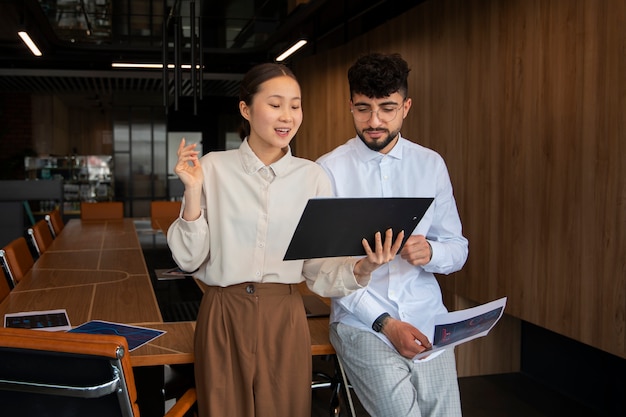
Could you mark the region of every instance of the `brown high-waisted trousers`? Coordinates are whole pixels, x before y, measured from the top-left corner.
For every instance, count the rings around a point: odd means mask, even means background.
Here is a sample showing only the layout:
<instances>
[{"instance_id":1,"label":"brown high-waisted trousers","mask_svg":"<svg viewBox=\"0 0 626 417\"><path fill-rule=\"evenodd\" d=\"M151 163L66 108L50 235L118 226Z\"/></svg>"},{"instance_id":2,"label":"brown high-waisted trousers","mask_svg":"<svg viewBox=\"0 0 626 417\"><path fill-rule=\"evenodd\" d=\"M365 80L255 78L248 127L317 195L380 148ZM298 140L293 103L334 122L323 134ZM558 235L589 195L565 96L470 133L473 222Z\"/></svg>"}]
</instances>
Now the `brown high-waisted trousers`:
<instances>
[{"instance_id":1,"label":"brown high-waisted trousers","mask_svg":"<svg viewBox=\"0 0 626 417\"><path fill-rule=\"evenodd\" d=\"M311 416L311 354L310 335L301 296L296 285L245 283L225 288L203 286L205 291L199 311L195 334L195 375L200 417L300 417Z\"/></svg>"}]
</instances>

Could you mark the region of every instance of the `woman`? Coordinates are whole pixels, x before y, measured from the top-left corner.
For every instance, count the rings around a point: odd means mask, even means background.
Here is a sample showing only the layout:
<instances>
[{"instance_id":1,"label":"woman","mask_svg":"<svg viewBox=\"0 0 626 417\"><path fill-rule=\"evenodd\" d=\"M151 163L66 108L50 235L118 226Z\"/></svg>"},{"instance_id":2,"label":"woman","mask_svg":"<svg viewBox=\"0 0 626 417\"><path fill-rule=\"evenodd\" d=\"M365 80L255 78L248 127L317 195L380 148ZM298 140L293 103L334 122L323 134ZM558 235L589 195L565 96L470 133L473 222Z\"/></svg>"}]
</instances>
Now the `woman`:
<instances>
[{"instance_id":1,"label":"woman","mask_svg":"<svg viewBox=\"0 0 626 417\"><path fill-rule=\"evenodd\" d=\"M372 270L394 258L401 244L402 232L392 244L391 230L386 232L384 241L377 233L373 250L364 239L367 257L287 261L282 260L303 209L310 198L332 195L330 182L321 168L313 162L292 156L289 144L302 122L300 87L293 73L284 65L269 63L255 66L244 77L241 84L239 108L243 119L240 149L221 152L212 152L199 159L195 144L180 143L175 171L185 186L181 215L168 229L168 243L178 267L193 273L203 284L204 294L197 319L195 339L195 374L200 416L295 417L311 415L311 363L309 330L297 284L305 279L312 290L324 296L345 295L368 284Z\"/></svg>"}]
</instances>

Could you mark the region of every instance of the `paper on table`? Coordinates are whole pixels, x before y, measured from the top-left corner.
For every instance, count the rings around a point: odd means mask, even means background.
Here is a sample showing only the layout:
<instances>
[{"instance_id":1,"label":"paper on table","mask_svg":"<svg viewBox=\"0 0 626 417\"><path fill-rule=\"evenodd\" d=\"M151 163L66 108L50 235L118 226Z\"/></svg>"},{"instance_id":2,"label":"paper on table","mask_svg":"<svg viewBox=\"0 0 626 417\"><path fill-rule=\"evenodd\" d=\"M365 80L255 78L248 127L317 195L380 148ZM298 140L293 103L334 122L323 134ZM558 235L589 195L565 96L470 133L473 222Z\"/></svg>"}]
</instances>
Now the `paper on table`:
<instances>
[{"instance_id":1,"label":"paper on table","mask_svg":"<svg viewBox=\"0 0 626 417\"><path fill-rule=\"evenodd\" d=\"M192 274L184 271L177 267L172 268L164 269L156 269L155 272L157 280L171 280L184 279L188 276L192 276Z\"/></svg>"},{"instance_id":2,"label":"paper on table","mask_svg":"<svg viewBox=\"0 0 626 417\"><path fill-rule=\"evenodd\" d=\"M71 326L65 309L58 309L56 310L33 311L14 313L6 313L4 319L4 327L11 328L23 328L48 331L65 331L71 329Z\"/></svg>"},{"instance_id":3,"label":"paper on table","mask_svg":"<svg viewBox=\"0 0 626 417\"><path fill-rule=\"evenodd\" d=\"M458 345L480 337L486 336L495 325L502 315L506 305L507 297L502 298L482 305L471 308L442 314L435 317L434 322L435 327L433 340L433 347L429 350L416 355L414 359L420 359L440 350Z\"/></svg>"}]
</instances>

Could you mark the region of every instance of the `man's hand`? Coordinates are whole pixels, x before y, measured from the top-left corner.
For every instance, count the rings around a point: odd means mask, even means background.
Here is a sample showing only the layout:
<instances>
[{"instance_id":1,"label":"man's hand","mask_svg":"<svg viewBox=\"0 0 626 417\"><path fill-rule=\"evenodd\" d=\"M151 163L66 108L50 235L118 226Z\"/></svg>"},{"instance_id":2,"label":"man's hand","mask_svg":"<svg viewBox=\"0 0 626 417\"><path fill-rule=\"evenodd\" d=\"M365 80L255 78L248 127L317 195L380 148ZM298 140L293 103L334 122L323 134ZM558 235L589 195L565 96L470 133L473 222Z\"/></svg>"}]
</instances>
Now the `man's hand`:
<instances>
[{"instance_id":1,"label":"man's hand","mask_svg":"<svg viewBox=\"0 0 626 417\"><path fill-rule=\"evenodd\" d=\"M400 253L401 257L412 265L417 266L423 266L430 262L432 257L432 249L430 245L423 235L410 235Z\"/></svg>"},{"instance_id":2,"label":"man's hand","mask_svg":"<svg viewBox=\"0 0 626 417\"><path fill-rule=\"evenodd\" d=\"M387 319L383 328L382 333L386 336L401 355L411 360L416 355L432 348L432 344L425 335L416 328L410 324L393 318Z\"/></svg>"}]
</instances>

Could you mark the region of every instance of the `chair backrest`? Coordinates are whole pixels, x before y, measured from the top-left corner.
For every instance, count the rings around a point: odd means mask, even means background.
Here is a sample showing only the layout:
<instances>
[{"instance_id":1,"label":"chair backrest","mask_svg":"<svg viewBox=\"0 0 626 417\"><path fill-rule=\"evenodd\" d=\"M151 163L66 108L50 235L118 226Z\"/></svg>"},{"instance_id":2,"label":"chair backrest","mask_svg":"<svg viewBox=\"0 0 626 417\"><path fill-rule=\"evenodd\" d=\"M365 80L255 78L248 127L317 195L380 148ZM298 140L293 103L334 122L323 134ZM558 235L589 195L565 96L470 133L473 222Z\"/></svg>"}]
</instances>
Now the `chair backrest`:
<instances>
[{"instance_id":1,"label":"chair backrest","mask_svg":"<svg viewBox=\"0 0 626 417\"><path fill-rule=\"evenodd\" d=\"M161 218L166 218L175 219L179 217L181 208L181 201L151 201L151 227L156 230L160 228L154 219Z\"/></svg>"},{"instance_id":2,"label":"chair backrest","mask_svg":"<svg viewBox=\"0 0 626 417\"><path fill-rule=\"evenodd\" d=\"M0 268L0 303L9 295L11 288L11 287L7 278L4 272L4 268Z\"/></svg>"},{"instance_id":3,"label":"chair backrest","mask_svg":"<svg viewBox=\"0 0 626 417\"><path fill-rule=\"evenodd\" d=\"M53 242L54 238L53 237L50 229L46 220L41 220L37 221L31 228L28 228L28 234L31 238L31 242L36 251L39 256L47 250Z\"/></svg>"},{"instance_id":4,"label":"chair backrest","mask_svg":"<svg viewBox=\"0 0 626 417\"><path fill-rule=\"evenodd\" d=\"M45 215L45 219L51 231L53 238L56 238L63 229L64 227L64 222L60 211L57 207L56 209Z\"/></svg>"},{"instance_id":5,"label":"chair backrest","mask_svg":"<svg viewBox=\"0 0 626 417\"><path fill-rule=\"evenodd\" d=\"M80 214L81 220L103 220L122 219L124 214L123 202L97 202L93 203L89 202L81 202Z\"/></svg>"},{"instance_id":6,"label":"chair backrest","mask_svg":"<svg viewBox=\"0 0 626 417\"><path fill-rule=\"evenodd\" d=\"M19 237L6 245L0 251L0 258L2 261L3 265L13 287L21 280L32 267L34 264L34 259L27 242L24 237Z\"/></svg>"},{"instance_id":7,"label":"chair backrest","mask_svg":"<svg viewBox=\"0 0 626 417\"><path fill-rule=\"evenodd\" d=\"M126 339L122 336L59 332L47 332L38 330L2 328L0 334L0 402L2 415L31 417L52 416L132 417L139 416L135 383Z\"/></svg>"}]
</instances>

